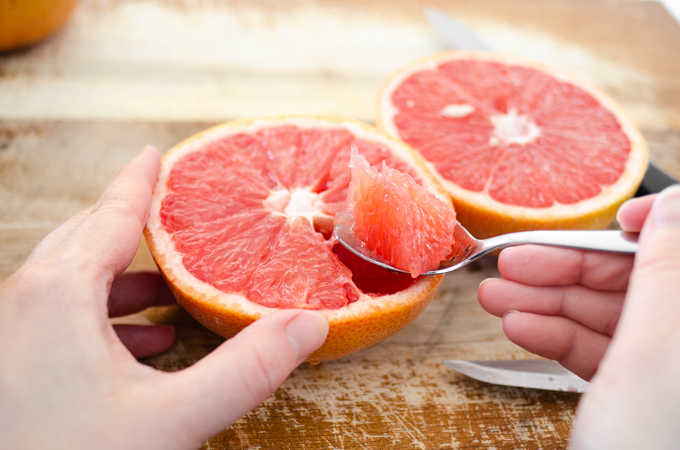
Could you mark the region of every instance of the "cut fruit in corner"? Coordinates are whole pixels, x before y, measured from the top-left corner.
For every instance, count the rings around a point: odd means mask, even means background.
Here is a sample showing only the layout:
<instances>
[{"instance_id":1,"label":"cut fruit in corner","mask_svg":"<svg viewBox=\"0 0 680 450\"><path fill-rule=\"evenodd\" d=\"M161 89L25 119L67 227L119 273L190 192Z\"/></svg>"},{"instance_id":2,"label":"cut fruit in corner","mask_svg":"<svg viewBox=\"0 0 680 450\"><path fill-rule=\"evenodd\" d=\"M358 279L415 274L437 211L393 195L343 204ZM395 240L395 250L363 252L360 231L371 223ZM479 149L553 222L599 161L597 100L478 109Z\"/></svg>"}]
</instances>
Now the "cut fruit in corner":
<instances>
[{"instance_id":1,"label":"cut fruit in corner","mask_svg":"<svg viewBox=\"0 0 680 450\"><path fill-rule=\"evenodd\" d=\"M189 138L164 154L160 175L155 187L145 237L160 270L181 305L204 326L221 336L230 337L257 319L282 309L293 308L318 310L328 318L330 328L326 343L307 360L314 363L344 356L372 345L397 332L415 319L434 296L443 277L437 276L412 278L409 274L394 273L365 262L346 250L331 237L335 213L347 211L347 197L351 176L349 167L350 147L354 144L372 165L386 164L411 176L450 205L450 199L419 155L402 142L372 127L356 121L328 118L291 116L243 120L219 125Z\"/></svg>"},{"instance_id":2,"label":"cut fruit in corner","mask_svg":"<svg viewBox=\"0 0 680 450\"><path fill-rule=\"evenodd\" d=\"M350 160L351 178L347 200L350 213L355 221L352 230L354 238L366 249L391 266L407 271L414 279L421 274L437 268L442 260L451 253L454 240L455 212L451 207L431 193L427 188L416 183L411 176L390 167L383 161L380 171L369 163L359 152L356 146L352 146L352 151Z\"/></svg>"},{"instance_id":3,"label":"cut fruit in corner","mask_svg":"<svg viewBox=\"0 0 680 450\"><path fill-rule=\"evenodd\" d=\"M483 238L510 232L534 229L605 229L614 219L618 207L635 193L644 175L648 160L646 143L639 131L616 103L595 87L559 70L511 56L482 52L450 51L429 56L397 72L386 81L379 96L377 124L390 134L403 140L422 155L451 196L460 222L474 237Z\"/></svg>"}]
</instances>

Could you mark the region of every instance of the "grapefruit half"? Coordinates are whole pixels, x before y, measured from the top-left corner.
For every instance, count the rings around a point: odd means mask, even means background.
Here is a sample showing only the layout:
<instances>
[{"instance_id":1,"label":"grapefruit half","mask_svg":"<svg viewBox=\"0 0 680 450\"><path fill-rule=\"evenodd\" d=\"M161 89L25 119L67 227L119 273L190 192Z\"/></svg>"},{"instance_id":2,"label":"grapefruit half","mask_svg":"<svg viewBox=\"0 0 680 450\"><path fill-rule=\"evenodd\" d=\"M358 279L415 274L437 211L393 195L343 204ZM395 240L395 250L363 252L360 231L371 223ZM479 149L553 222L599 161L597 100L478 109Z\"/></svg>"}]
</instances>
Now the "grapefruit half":
<instances>
[{"instance_id":1,"label":"grapefruit half","mask_svg":"<svg viewBox=\"0 0 680 450\"><path fill-rule=\"evenodd\" d=\"M347 196L351 177L349 168L350 146L356 146L372 165L386 164L412 176L415 180L450 205L450 199L416 152L403 143L374 128L356 121L314 117L282 117L244 120L219 125L193 136L172 148L164 155L160 175L154 189L150 214L144 234L161 273L182 306L205 327L224 337L230 337L255 320L283 308L317 309L328 318L330 328L326 343L307 360L314 363L344 356L374 344L400 330L414 320L434 296L442 278L438 276L413 278L408 274L395 274L361 260L332 239L331 235L335 213L347 211Z\"/></svg>"},{"instance_id":2,"label":"grapefruit half","mask_svg":"<svg viewBox=\"0 0 680 450\"><path fill-rule=\"evenodd\" d=\"M76 6L79 0L0 0L0 52L12 51L32 45L45 39L54 34L65 25Z\"/></svg>"},{"instance_id":3,"label":"grapefruit half","mask_svg":"<svg viewBox=\"0 0 680 450\"><path fill-rule=\"evenodd\" d=\"M646 144L640 132L616 103L596 88L560 70L515 57L485 52L450 51L432 55L403 68L385 82L379 95L377 124L390 134L403 140L420 153L451 196L461 224L476 237L483 238L509 232L533 229L598 229L607 227L614 219L618 207L635 193L644 175L648 160Z\"/></svg>"}]
</instances>

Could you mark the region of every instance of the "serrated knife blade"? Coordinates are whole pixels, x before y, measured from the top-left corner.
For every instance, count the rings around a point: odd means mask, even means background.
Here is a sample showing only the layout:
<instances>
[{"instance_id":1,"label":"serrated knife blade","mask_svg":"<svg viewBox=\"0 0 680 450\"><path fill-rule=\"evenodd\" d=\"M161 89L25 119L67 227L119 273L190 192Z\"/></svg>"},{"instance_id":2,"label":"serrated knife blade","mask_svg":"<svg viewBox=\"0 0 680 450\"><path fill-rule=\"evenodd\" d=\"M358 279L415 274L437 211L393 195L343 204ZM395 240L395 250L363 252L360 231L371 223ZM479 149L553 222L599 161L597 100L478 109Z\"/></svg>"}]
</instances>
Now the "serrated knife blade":
<instances>
[{"instance_id":1,"label":"serrated knife blade","mask_svg":"<svg viewBox=\"0 0 680 450\"><path fill-rule=\"evenodd\" d=\"M486 383L509 386L538 389L581 393L585 391L590 383L564 368L555 361L530 359L532 360L477 361L453 360L443 360L446 365L467 376Z\"/></svg>"},{"instance_id":2,"label":"serrated knife blade","mask_svg":"<svg viewBox=\"0 0 680 450\"><path fill-rule=\"evenodd\" d=\"M438 34L450 47L464 50L493 51L493 49L480 38L470 29L444 12L434 7L425 7L424 12L425 16L430 24ZM635 195L637 197L659 192L665 188L674 184L678 184L678 181L662 170L651 161L639 188Z\"/></svg>"}]
</instances>

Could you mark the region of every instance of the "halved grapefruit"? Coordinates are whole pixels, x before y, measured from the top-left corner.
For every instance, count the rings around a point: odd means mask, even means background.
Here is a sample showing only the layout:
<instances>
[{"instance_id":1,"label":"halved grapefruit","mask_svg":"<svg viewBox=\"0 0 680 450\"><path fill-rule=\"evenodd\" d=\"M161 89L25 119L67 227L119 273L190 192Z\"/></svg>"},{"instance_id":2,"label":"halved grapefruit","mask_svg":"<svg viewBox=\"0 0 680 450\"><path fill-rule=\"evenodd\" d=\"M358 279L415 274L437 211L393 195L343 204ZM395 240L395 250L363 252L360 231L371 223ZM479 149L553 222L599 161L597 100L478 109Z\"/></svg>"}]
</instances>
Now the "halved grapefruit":
<instances>
[{"instance_id":1,"label":"halved grapefruit","mask_svg":"<svg viewBox=\"0 0 680 450\"><path fill-rule=\"evenodd\" d=\"M26 1L0 0L0 53L20 49L34 44L47 38L55 33L64 26L72 14L79 0L34 0Z\"/></svg>"},{"instance_id":2,"label":"halved grapefruit","mask_svg":"<svg viewBox=\"0 0 680 450\"><path fill-rule=\"evenodd\" d=\"M357 121L312 117L282 117L244 120L219 125L181 142L165 154L153 196L150 214L144 234L157 265L181 305L204 326L221 336L230 337L255 320L282 308L301 308L321 311L329 320L330 328L327 340L308 360L314 362L338 358L374 344L403 328L416 318L433 297L441 281L439 276L413 278L408 274L396 274L360 260L333 240L331 234L335 214L347 210L350 146L355 145L372 165L386 164L411 176L450 205L447 194L426 167L421 157L404 143Z\"/></svg>"},{"instance_id":3,"label":"halved grapefruit","mask_svg":"<svg viewBox=\"0 0 680 450\"><path fill-rule=\"evenodd\" d=\"M389 167L384 160L380 170L369 163L359 152L356 146L352 146L350 162L352 178L350 183L347 203L353 219L352 232L356 241L379 259L394 267L408 271L414 279L420 274L437 268L442 260L451 253L454 242L455 213L452 208L433 194L424 186L418 185L410 175Z\"/></svg>"},{"instance_id":4,"label":"halved grapefruit","mask_svg":"<svg viewBox=\"0 0 680 450\"><path fill-rule=\"evenodd\" d=\"M385 82L379 95L377 124L390 134L403 140L422 155L451 196L461 224L476 237L483 238L504 233L532 229L597 229L606 227L614 220L617 208L635 193L644 175L647 164L647 147L641 134L616 103L596 88L560 70L515 57L484 52L449 51L429 56L398 71Z\"/></svg>"}]
</instances>

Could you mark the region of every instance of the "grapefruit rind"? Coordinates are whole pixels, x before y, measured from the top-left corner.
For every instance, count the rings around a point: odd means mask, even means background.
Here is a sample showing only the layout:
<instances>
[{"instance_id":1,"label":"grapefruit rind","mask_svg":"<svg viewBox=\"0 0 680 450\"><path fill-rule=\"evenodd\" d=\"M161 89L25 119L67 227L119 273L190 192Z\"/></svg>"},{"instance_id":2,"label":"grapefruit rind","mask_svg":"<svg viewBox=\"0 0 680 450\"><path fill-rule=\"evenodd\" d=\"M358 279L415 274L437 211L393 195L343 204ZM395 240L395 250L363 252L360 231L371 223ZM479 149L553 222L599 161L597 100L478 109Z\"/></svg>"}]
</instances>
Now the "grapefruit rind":
<instances>
[{"instance_id":1,"label":"grapefruit rind","mask_svg":"<svg viewBox=\"0 0 680 450\"><path fill-rule=\"evenodd\" d=\"M0 5L0 44L0 53L12 51L25 48L47 39L65 26L78 3L78 0L44 0L34 1L3 1Z\"/></svg>"},{"instance_id":2,"label":"grapefruit rind","mask_svg":"<svg viewBox=\"0 0 680 450\"><path fill-rule=\"evenodd\" d=\"M404 143L358 121L331 118L288 116L239 120L219 125L199 133L183 141L168 151L164 156L158 180L154 188L149 217L144 232L145 238L160 272L180 304L201 324L222 337L229 338L254 321L279 310L254 303L241 294L223 292L193 276L182 263L182 254L177 252L171 236L161 224L160 212L163 198L168 194L167 181L174 164L185 155L203 148L206 144L236 133L253 133L263 128L287 124L292 124L302 128L345 128L357 137L385 144L400 159L408 163L436 196L451 205L450 198L426 167L421 157ZM375 297L360 292L358 300L342 308L319 310L329 320L329 334L323 346L306 360L313 363L339 358L373 345L407 326L420 314L435 295L444 276L420 277L411 287L394 294Z\"/></svg>"},{"instance_id":3,"label":"grapefruit rind","mask_svg":"<svg viewBox=\"0 0 680 450\"><path fill-rule=\"evenodd\" d=\"M631 150L621 177L613 185L601 186L602 192L594 197L572 204L560 204L556 201L553 206L542 208L532 208L502 203L492 198L486 190L475 192L464 189L443 177L431 162L424 161L428 168L450 194L460 223L476 238L485 238L511 232L538 229L604 229L613 222L620 205L635 194L647 169L648 161L647 144L638 128L627 116L613 99L589 83L563 70L512 55L498 53L454 50L434 54L416 61L399 70L383 83L378 98L376 125L392 136L400 137L393 118L397 112L390 99L394 90L415 72L436 69L440 64L457 59L474 59L529 67L544 72L558 80L572 84L593 96L600 104L614 115L631 144Z\"/></svg>"}]
</instances>

